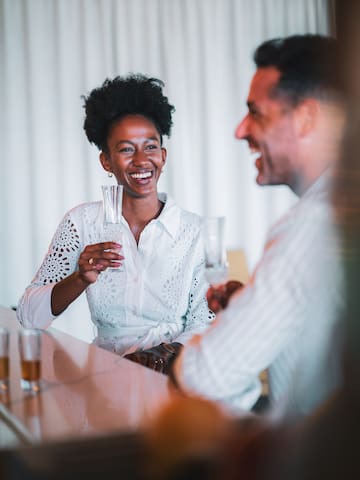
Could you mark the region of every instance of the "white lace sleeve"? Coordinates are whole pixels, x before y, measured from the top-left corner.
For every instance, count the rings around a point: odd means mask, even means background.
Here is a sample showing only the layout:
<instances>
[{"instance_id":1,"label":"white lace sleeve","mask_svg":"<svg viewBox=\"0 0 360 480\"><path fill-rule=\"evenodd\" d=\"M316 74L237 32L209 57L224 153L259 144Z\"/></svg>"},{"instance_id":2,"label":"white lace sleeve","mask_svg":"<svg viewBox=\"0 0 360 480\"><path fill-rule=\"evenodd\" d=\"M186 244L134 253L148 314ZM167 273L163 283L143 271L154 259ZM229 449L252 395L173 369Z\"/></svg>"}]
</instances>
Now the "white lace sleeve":
<instances>
[{"instance_id":1,"label":"white lace sleeve","mask_svg":"<svg viewBox=\"0 0 360 480\"><path fill-rule=\"evenodd\" d=\"M184 344L195 334L199 334L206 330L215 318L215 314L209 309L206 297L206 292L208 288L207 282L205 281L203 269L204 267L202 262L194 271L192 286L189 295L189 304L184 327L184 332L175 340Z\"/></svg>"},{"instance_id":2,"label":"white lace sleeve","mask_svg":"<svg viewBox=\"0 0 360 480\"><path fill-rule=\"evenodd\" d=\"M43 262L31 283L26 289L18 304L17 315L20 322L24 327L47 328L55 317L51 311L51 291L54 284L62 280L75 271L81 250L81 243L78 229L70 211L67 213L58 227Z\"/></svg>"}]
</instances>

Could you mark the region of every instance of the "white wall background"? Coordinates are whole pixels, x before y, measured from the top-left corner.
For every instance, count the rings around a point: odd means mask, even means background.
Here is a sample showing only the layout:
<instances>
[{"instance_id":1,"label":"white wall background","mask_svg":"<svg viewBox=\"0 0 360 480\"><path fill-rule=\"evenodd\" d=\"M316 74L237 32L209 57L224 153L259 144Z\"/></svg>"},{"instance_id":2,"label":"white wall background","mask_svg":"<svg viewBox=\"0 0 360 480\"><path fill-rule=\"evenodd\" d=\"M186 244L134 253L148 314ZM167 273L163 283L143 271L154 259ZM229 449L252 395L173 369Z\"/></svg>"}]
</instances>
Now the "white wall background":
<instances>
[{"instance_id":1,"label":"white wall background","mask_svg":"<svg viewBox=\"0 0 360 480\"><path fill-rule=\"evenodd\" d=\"M82 128L83 112L81 96L102 83L105 78L132 72L140 72L161 78L166 84L165 92L176 107L173 132L166 145L169 153L167 166L160 183L160 190L169 192L181 206L201 214L225 215L227 219L227 243L229 248L244 248L251 269L260 255L267 227L296 199L285 187L259 188L255 183L255 168L245 145L234 138L235 127L246 112L245 103L250 79L254 71L252 55L257 45L269 37L308 32L329 33L328 0L0 0L0 222L0 305L15 305L40 264L56 227L66 210L81 202L100 198L100 185L108 180L100 165L96 148L88 144ZM83 299L56 321L58 326L85 338L90 334L87 310Z\"/></svg>"}]
</instances>

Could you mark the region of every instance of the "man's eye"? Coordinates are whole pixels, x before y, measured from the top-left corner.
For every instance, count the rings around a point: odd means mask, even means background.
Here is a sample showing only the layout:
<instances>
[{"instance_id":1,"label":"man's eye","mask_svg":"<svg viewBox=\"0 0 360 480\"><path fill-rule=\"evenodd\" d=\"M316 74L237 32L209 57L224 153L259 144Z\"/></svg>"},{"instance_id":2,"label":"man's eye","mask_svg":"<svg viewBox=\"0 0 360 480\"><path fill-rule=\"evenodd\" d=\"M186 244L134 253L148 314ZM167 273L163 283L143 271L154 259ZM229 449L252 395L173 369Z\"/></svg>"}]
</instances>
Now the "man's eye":
<instances>
[{"instance_id":1,"label":"man's eye","mask_svg":"<svg viewBox=\"0 0 360 480\"><path fill-rule=\"evenodd\" d=\"M254 118L257 118L261 116L260 112L256 110L250 110L249 113L250 116Z\"/></svg>"},{"instance_id":2,"label":"man's eye","mask_svg":"<svg viewBox=\"0 0 360 480\"><path fill-rule=\"evenodd\" d=\"M158 148L158 146L154 144L151 144L146 146L146 150L154 150Z\"/></svg>"}]
</instances>

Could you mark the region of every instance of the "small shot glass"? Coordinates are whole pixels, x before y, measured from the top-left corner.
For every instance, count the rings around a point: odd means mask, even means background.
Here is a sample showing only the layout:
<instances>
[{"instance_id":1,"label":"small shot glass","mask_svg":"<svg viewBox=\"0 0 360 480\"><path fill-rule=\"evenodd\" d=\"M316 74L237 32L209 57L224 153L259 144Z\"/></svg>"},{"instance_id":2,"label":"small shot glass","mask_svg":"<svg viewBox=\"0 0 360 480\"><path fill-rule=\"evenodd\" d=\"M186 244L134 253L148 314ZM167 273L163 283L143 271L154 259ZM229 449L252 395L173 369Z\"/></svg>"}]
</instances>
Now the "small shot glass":
<instances>
[{"instance_id":1,"label":"small shot glass","mask_svg":"<svg viewBox=\"0 0 360 480\"><path fill-rule=\"evenodd\" d=\"M4 327L0 327L0 390L7 390L8 386L9 376L9 343L10 333L8 329Z\"/></svg>"},{"instance_id":2,"label":"small shot glass","mask_svg":"<svg viewBox=\"0 0 360 480\"><path fill-rule=\"evenodd\" d=\"M35 329L23 329L19 331L18 337L19 343L19 349L21 365L21 386L23 390L36 392L40 390L41 366L41 330Z\"/></svg>"}]
</instances>

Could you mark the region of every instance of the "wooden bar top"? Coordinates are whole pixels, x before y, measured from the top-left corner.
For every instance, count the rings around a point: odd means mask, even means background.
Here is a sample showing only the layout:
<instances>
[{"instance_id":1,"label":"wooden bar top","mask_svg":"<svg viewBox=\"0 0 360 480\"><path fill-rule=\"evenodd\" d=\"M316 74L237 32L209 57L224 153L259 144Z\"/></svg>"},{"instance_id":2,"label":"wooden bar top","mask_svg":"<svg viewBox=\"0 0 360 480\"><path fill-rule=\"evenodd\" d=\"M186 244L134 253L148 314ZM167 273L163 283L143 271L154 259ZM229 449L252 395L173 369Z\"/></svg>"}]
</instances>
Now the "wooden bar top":
<instances>
[{"instance_id":1,"label":"wooden bar top","mask_svg":"<svg viewBox=\"0 0 360 480\"><path fill-rule=\"evenodd\" d=\"M29 394L22 391L20 384L20 365L18 347L17 332L20 328L14 311L0 306L0 325L10 329L10 377L8 390L0 395L0 419L11 425L23 442L28 443L67 439L92 435L105 435L118 432L133 432L141 430L146 423L169 398L171 394L166 376L129 361L96 346L91 345L53 328L43 331L42 340L42 376L40 393Z\"/></svg>"}]
</instances>

